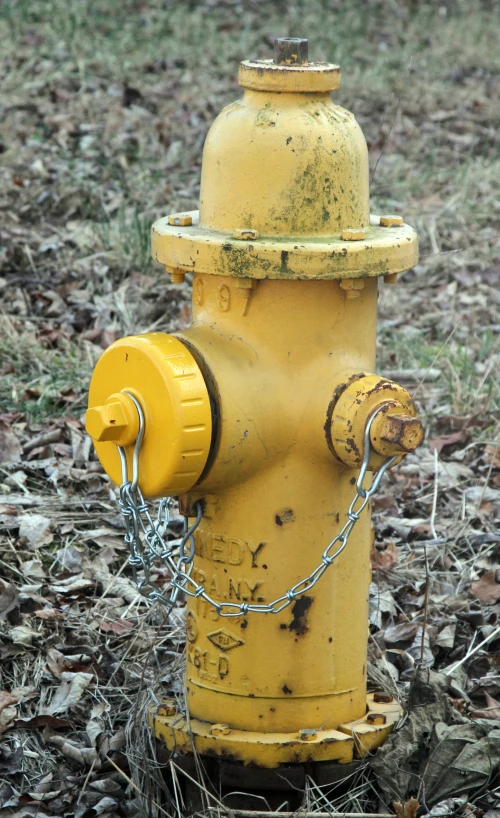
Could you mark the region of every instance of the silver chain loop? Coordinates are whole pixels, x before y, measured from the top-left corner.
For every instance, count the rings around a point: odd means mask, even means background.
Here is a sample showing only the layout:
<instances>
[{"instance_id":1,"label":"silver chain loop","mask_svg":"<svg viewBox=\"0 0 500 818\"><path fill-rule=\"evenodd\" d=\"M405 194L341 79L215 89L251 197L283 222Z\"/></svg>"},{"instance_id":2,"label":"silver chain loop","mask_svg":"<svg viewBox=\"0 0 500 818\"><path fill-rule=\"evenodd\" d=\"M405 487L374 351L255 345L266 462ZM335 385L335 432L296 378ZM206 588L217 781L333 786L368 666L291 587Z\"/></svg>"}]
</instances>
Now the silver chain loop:
<instances>
[{"instance_id":1,"label":"silver chain loop","mask_svg":"<svg viewBox=\"0 0 500 818\"><path fill-rule=\"evenodd\" d=\"M196 519L190 527L185 517L183 537L168 540L167 528L171 520L171 511L174 501L172 497L162 498L159 504L156 520L152 518L139 486L139 455L145 428L143 409L133 395L126 393L135 404L139 417L139 433L135 442L132 460L132 480L128 479L128 466L125 452L122 447L118 447L121 462L122 480L119 497L119 505L125 520L126 533L124 539L130 550L129 563L132 567L135 580L141 593L150 601L158 601L170 609L174 606L181 592L191 597L203 599L212 606L220 617L235 617L251 613L279 613L289 606L301 595L312 588L345 549L352 531L368 503L377 490L384 474L398 460L397 455L386 461L375 475L370 488L363 488L370 456L370 431L372 423L383 405L374 411L367 422L364 435L364 456L356 484L356 492L347 512L347 520L340 532L330 542L323 552L319 565L307 576L270 603L262 604L219 602L213 599L205 592L205 588L193 579L192 574L195 546L194 533L202 520L202 506L200 502L195 503ZM170 594L166 595L150 578L155 561L159 561L168 567L172 577ZM144 577L138 578L138 569L144 571ZM147 593L142 592L147 588L152 589ZM187 544L190 550L186 553Z\"/></svg>"}]
</instances>

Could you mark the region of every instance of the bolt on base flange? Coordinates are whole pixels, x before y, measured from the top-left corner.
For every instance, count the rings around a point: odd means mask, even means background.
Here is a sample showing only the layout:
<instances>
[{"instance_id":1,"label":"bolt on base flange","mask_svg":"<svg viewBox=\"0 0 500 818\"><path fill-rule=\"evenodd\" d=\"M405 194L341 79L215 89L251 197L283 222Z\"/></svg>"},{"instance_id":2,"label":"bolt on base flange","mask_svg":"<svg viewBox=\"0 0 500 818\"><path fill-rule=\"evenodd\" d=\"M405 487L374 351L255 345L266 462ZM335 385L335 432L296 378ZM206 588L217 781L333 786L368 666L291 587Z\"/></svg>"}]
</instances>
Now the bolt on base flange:
<instances>
[{"instance_id":1,"label":"bolt on base flange","mask_svg":"<svg viewBox=\"0 0 500 818\"><path fill-rule=\"evenodd\" d=\"M382 744L404 712L399 703L390 697L371 693L367 695L367 713L361 718L351 722L339 725L337 729L325 729L305 728L292 733L263 733L232 729L228 724L213 724L192 718L187 721L185 715L178 711L172 717L164 714L175 706L175 699L165 699L159 707L150 711L149 722L158 740L170 750L184 754L192 753L196 750L201 755L224 757L265 768L275 768L282 764L334 760L343 764L362 757Z\"/></svg>"}]
</instances>

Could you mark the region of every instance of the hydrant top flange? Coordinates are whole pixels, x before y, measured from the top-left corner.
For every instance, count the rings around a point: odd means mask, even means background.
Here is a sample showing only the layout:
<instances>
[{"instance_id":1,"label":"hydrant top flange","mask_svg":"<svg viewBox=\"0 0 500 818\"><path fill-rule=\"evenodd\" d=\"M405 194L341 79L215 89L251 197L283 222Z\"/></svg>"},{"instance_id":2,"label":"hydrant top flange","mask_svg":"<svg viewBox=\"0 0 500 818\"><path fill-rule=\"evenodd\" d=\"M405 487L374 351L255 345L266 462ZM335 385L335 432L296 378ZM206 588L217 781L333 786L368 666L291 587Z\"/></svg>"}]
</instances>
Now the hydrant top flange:
<instances>
[{"instance_id":1,"label":"hydrant top flange","mask_svg":"<svg viewBox=\"0 0 500 818\"><path fill-rule=\"evenodd\" d=\"M160 218L153 225L151 235L152 258L166 266L168 270L181 270L187 272L223 275L239 278L270 279L301 279L305 280L366 278L399 273L412 268L418 261L418 241L416 231L407 224L382 226L383 217L372 216L361 241L343 240L340 233L329 237L310 237L306 240L289 239L278 237L259 237L249 240L235 240L232 233L222 233L200 225L198 211Z\"/></svg>"}]
</instances>

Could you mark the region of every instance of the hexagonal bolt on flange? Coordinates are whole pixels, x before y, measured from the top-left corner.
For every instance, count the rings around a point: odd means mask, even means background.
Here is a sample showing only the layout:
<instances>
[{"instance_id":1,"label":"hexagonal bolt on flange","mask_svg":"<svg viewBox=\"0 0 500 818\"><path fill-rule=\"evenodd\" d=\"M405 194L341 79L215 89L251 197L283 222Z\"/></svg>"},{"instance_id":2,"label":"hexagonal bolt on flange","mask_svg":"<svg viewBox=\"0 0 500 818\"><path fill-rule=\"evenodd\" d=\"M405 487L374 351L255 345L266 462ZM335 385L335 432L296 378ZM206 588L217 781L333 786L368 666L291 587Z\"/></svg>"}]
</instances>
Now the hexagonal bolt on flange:
<instances>
[{"instance_id":1,"label":"hexagonal bolt on flange","mask_svg":"<svg viewBox=\"0 0 500 818\"><path fill-rule=\"evenodd\" d=\"M387 719L383 713L374 713L372 712L367 715L366 720L370 725L382 725L386 724Z\"/></svg>"},{"instance_id":2,"label":"hexagonal bolt on flange","mask_svg":"<svg viewBox=\"0 0 500 818\"><path fill-rule=\"evenodd\" d=\"M379 225L385 227L396 227L403 226L404 220L403 222L403 217L394 215L384 215L380 216Z\"/></svg>"},{"instance_id":3,"label":"hexagonal bolt on flange","mask_svg":"<svg viewBox=\"0 0 500 818\"><path fill-rule=\"evenodd\" d=\"M308 63L308 40L299 38L277 38L274 42L274 63L282 65L304 65Z\"/></svg>"},{"instance_id":4,"label":"hexagonal bolt on flange","mask_svg":"<svg viewBox=\"0 0 500 818\"><path fill-rule=\"evenodd\" d=\"M313 729L303 729L299 731L299 736L301 740L306 741L313 741L317 736L317 731Z\"/></svg>"},{"instance_id":5,"label":"hexagonal bolt on flange","mask_svg":"<svg viewBox=\"0 0 500 818\"><path fill-rule=\"evenodd\" d=\"M184 271L177 269L173 269L170 273L170 277L171 283L180 284L184 282L186 273Z\"/></svg>"},{"instance_id":6,"label":"hexagonal bolt on flange","mask_svg":"<svg viewBox=\"0 0 500 818\"><path fill-rule=\"evenodd\" d=\"M364 240L366 235L366 231L362 228L348 228L342 230L341 237L342 241L359 241Z\"/></svg>"},{"instance_id":7,"label":"hexagonal bolt on flange","mask_svg":"<svg viewBox=\"0 0 500 818\"><path fill-rule=\"evenodd\" d=\"M242 228L240 229L236 229L233 231L232 238L239 240L253 240L257 239L259 235L258 231L253 229L247 228Z\"/></svg>"},{"instance_id":8,"label":"hexagonal bolt on flange","mask_svg":"<svg viewBox=\"0 0 500 818\"><path fill-rule=\"evenodd\" d=\"M364 279L342 279L340 282L340 287L344 292L347 300L351 300L356 299L360 297L361 291L364 287Z\"/></svg>"},{"instance_id":9,"label":"hexagonal bolt on flange","mask_svg":"<svg viewBox=\"0 0 500 818\"><path fill-rule=\"evenodd\" d=\"M192 216L184 213L178 214L172 214L168 216L167 220L169 225L176 226L192 226Z\"/></svg>"},{"instance_id":10,"label":"hexagonal bolt on flange","mask_svg":"<svg viewBox=\"0 0 500 818\"><path fill-rule=\"evenodd\" d=\"M392 274L388 274L384 275L383 279L385 284L392 285L396 284L398 280L398 274L396 273L390 273Z\"/></svg>"},{"instance_id":11,"label":"hexagonal bolt on flange","mask_svg":"<svg viewBox=\"0 0 500 818\"><path fill-rule=\"evenodd\" d=\"M392 703L394 700L393 696L383 693L379 692L375 692L373 696L373 701L376 703L383 703L385 704Z\"/></svg>"}]
</instances>

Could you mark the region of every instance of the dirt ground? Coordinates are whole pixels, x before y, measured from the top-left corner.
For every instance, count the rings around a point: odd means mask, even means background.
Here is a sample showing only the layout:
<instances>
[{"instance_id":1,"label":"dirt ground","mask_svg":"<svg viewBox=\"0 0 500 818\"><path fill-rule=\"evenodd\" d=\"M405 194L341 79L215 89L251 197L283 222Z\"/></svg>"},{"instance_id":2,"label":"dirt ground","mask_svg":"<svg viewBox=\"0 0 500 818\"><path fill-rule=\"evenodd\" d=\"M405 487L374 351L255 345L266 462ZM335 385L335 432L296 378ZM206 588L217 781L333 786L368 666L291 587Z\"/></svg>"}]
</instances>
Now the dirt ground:
<instances>
[{"instance_id":1,"label":"dirt ground","mask_svg":"<svg viewBox=\"0 0 500 818\"><path fill-rule=\"evenodd\" d=\"M405 814L500 816L500 378L500 95L499 4L495 2L275 0L1 0L0 5L0 675L0 816L177 816L184 812L177 788L163 794L144 724L144 711L164 689L178 690L183 658L183 608L168 618L138 595L131 578L115 490L101 470L82 425L90 373L102 350L124 334L182 328L190 322L190 284L174 285L149 256L149 226L158 216L197 207L202 147L210 123L223 106L238 97L237 66L241 58L270 56L274 36L308 36L311 58L340 63L344 78L335 100L354 112L364 131L370 152L372 212L399 213L419 231L421 259L397 286L380 288L377 370L410 388L426 425L426 443L387 476L374 506L376 541L372 554L370 682L398 694L408 713L399 733L354 775L346 794L325 793L308 783L304 804L308 811L392 811L393 801L407 802ZM206 804L225 812L216 794L206 790ZM156 581L168 585L168 573L158 565Z\"/></svg>"}]
</instances>

